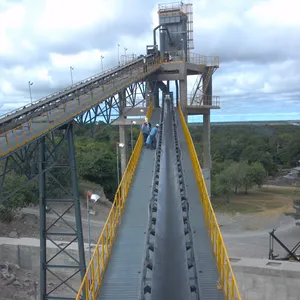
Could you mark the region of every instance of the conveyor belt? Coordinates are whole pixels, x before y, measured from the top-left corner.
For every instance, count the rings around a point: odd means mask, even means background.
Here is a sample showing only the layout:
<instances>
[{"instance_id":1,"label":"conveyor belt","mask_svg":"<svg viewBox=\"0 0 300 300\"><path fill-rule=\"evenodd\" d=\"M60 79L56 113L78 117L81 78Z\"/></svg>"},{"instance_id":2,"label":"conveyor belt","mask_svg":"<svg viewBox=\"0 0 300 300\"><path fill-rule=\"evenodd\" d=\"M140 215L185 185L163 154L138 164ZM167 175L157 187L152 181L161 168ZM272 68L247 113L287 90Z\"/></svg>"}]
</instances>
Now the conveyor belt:
<instances>
[{"instance_id":1,"label":"conveyor belt","mask_svg":"<svg viewBox=\"0 0 300 300\"><path fill-rule=\"evenodd\" d=\"M190 222L193 232L194 253L197 265L200 299L207 300L221 300L225 299L223 290L217 290L217 284L219 277L216 263L209 235L206 227L204 213L201 205L200 198L188 149L183 131L182 125L180 121L179 114L177 114L178 130L178 136L182 153L182 165L185 172L184 172L186 187L186 191L190 207Z\"/></svg>"},{"instance_id":2,"label":"conveyor belt","mask_svg":"<svg viewBox=\"0 0 300 300\"><path fill-rule=\"evenodd\" d=\"M115 77L115 80L112 80L100 86L93 88L93 90L84 94L77 98L61 104L57 108L55 106L43 116L39 116L32 118L30 123L24 121L23 125L19 126L17 130L13 130L8 131L4 134L0 135L0 158L10 154L10 153L53 130L54 129L59 127L64 124L69 122L77 116L83 113L102 101L115 94L122 89L152 73L160 66L158 65L152 65L147 68L147 72L144 72L143 66L138 66L123 73Z\"/></svg>"},{"instance_id":3,"label":"conveyor belt","mask_svg":"<svg viewBox=\"0 0 300 300\"><path fill-rule=\"evenodd\" d=\"M131 185L121 223L113 246L111 255L99 294L99 299L104 300L137 300L140 292L141 273L145 244L146 233L148 222L148 209L152 188L151 189L155 156L155 151L143 148L140 159ZM151 123L154 125L159 122L160 109L154 109L152 114Z\"/></svg>"}]
</instances>

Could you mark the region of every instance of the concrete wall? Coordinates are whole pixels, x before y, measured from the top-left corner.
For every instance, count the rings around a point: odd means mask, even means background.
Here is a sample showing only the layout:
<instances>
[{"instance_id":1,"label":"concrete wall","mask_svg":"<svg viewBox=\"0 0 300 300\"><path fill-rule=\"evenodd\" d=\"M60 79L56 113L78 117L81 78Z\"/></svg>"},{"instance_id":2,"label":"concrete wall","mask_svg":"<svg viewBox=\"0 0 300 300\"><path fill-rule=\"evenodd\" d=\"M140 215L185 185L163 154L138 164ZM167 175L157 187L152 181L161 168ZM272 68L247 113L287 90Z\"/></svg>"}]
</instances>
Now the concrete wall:
<instances>
[{"instance_id":1,"label":"concrete wall","mask_svg":"<svg viewBox=\"0 0 300 300\"><path fill-rule=\"evenodd\" d=\"M39 239L29 238L22 238L18 239L10 238L5 238L1 237L0 240L0 261L8 261L12 263L17 264L22 268L35 271L37 269L39 273L40 242ZM53 264L64 264L73 265L74 261L67 255L63 253L57 255L55 259L53 259ZM53 256L58 252L58 248L53 245L50 241L47 241L47 259ZM78 256L77 245L75 242L73 245L68 246L68 250L67 252L75 258L79 257ZM88 244L85 244L86 262L88 265L89 257ZM55 241L63 248L68 242ZM95 245L92 244L92 253L93 253Z\"/></svg>"},{"instance_id":2,"label":"concrete wall","mask_svg":"<svg viewBox=\"0 0 300 300\"><path fill-rule=\"evenodd\" d=\"M299 282L300 274L300 264L295 262L284 262L270 261L266 259L232 258L231 262L237 280L241 294L243 300L300 300L300 286ZM12 239L14 238L0 238L0 261L7 261L16 264L25 269L31 270L39 274L39 240L30 238ZM56 257L56 263L67 262L71 262L67 255ZM57 252L57 249L49 243L47 251L53 254ZM68 251L76 257L77 252L76 244L73 249ZM87 245L85 245L87 255L88 254ZM76 286L80 282L73 282ZM85 258L88 260L88 256Z\"/></svg>"},{"instance_id":3,"label":"concrete wall","mask_svg":"<svg viewBox=\"0 0 300 300\"><path fill-rule=\"evenodd\" d=\"M237 280L241 294L243 300L300 300L300 286L299 282L300 274L300 264L296 262L271 261L266 259L259 259L239 258L237 259L232 259L232 266Z\"/></svg>"}]
</instances>

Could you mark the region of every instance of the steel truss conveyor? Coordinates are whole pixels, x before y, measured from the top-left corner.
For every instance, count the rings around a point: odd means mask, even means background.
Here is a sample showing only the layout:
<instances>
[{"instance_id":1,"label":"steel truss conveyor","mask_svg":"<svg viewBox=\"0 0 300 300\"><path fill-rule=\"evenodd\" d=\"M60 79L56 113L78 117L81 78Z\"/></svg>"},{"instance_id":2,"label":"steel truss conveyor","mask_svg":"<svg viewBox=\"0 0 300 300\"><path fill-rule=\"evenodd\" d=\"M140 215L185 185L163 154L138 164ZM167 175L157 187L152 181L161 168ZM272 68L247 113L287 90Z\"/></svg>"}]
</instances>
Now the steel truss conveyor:
<instances>
[{"instance_id":1,"label":"steel truss conveyor","mask_svg":"<svg viewBox=\"0 0 300 300\"><path fill-rule=\"evenodd\" d=\"M194 174L192 162L183 129L183 125L180 121L180 116L178 110L176 113L178 121L178 136L180 144L182 161L182 167L184 171L184 175L186 184L186 192L189 205L189 218L192 230L193 230L193 240L195 260L196 268L198 277L199 291L200 299L220 300L227 299L240 299L239 297L235 298L235 293L234 291L230 293L228 288L226 297L224 294L224 288L217 288L220 284L220 274L218 270L216 258L214 254L211 240L207 226L205 221L205 217L203 205L200 199L199 191L197 187L197 179Z\"/></svg>"},{"instance_id":2,"label":"steel truss conveyor","mask_svg":"<svg viewBox=\"0 0 300 300\"><path fill-rule=\"evenodd\" d=\"M120 67L118 67L102 74L89 78L62 91L49 96L39 101L3 116L0 119L0 158L3 158L18 149L69 122L89 110L109 97L120 92L129 85L144 79L147 76L159 68L159 59L152 55L147 55L146 60L147 68L144 67L143 57Z\"/></svg>"},{"instance_id":3,"label":"steel truss conveyor","mask_svg":"<svg viewBox=\"0 0 300 300\"><path fill-rule=\"evenodd\" d=\"M98 298L102 300L121 300L125 299L152 300L161 300L168 299L179 300L224 299L223 291L217 289L218 279L218 273L214 256L205 223L198 192L185 185L185 179L191 182L191 178L186 174L185 169L190 167L188 163L188 156L181 151L187 151L179 141L178 137L182 138L182 131L181 124L177 124L175 111L170 100L166 100L161 110L160 130L156 155L151 151L146 149L142 150L141 157L130 190L126 206L104 277ZM155 124L158 120L158 111L155 109L152 120ZM151 178L154 182L150 187Z\"/></svg>"},{"instance_id":4,"label":"steel truss conveyor","mask_svg":"<svg viewBox=\"0 0 300 300\"><path fill-rule=\"evenodd\" d=\"M181 161L181 151L179 145L177 134L177 125L175 115L174 108L170 99L166 97L162 114L161 132L156 162L156 172L154 180L154 187L149 209L149 224L142 280L141 293L140 299L162 300L167 299L179 300L183 299L190 300L195 300L199 299L199 289L194 254L192 231L189 219L189 205L185 190L184 176Z\"/></svg>"},{"instance_id":5,"label":"steel truss conveyor","mask_svg":"<svg viewBox=\"0 0 300 300\"><path fill-rule=\"evenodd\" d=\"M116 237L100 289L99 295L99 299L104 300L115 300L138 299L139 288L140 286L142 262L144 253L145 238L145 234L147 230L148 214L148 209L149 199L151 195L151 184L153 175L155 160L155 151L143 148L141 153L137 167L130 187L126 202L126 206L123 214L121 223L119 226ZM152 113L151 123L155 124L159 122L160 109L154 109Z\"/></svg>"}]
</instances>

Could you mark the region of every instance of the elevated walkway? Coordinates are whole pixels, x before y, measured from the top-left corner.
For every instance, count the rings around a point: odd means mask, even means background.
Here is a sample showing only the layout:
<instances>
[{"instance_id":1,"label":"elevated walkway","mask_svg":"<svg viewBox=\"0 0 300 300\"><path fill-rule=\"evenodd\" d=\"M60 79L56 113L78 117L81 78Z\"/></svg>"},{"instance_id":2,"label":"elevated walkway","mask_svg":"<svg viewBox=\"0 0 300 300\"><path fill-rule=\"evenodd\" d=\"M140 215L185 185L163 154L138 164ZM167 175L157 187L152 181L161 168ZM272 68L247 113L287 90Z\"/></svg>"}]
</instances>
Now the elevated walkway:
<instances>
[{"instance_id":1,"label":"elevated walkway","mask_svg":"<svg viewBox=\"0 0 300 300\"><path fill-rule=\"evenodd\" d=\"M147 149L142 149L139 161L137 155L132 156L127 168L135 171L131 185L131 180L127 181L126 170L122 182L125 178L124 184L121 183L116 195L115 202L103 231L104 235L101 235L84 279L78 292L76 300L83 299L79 296L85 293L86 299L117 300L138 300L140 296L143 260L145 256L146 233L149 218L148 214L152 188L151 186L153 178L155 162L155 152ZM182 167L184 171L184 180L186 187L186 194L188 202L189 221L192 232L192 242L193 256L189 258L189 266L196 266L196 276L192 276L197 283L197 287L190 285L191 290L197 289L195 300L203 299L216 300L241 300L241 299L231 265L216 218L207 193L205 183L190 134L182 112L179 106L176 116L177 120L177 131L181 152ZM123 188L129 190L125 208L120 202L120 197ZM154 109L151 120L152 124L159 123L160 109ZM152 282L158 282L165 280L166 274L159 278L155 275L153 264ZM138 154L142 146L141 135L136 147ZM167 231L171 230L176 226L168 226ZM166 153L168 149L172 143L168 141ZM115 224L121 223L117 231ZM146 299L152 299L148 292ZM166 208L164 213L173 211ZM183 222L181 217L178 222Z\"/></svg>"},{"instance_id":2,"label":"elevated walkway","mask_svg":"<svg viewBox=\"0 0 300 300\"><path fill-rule=\"evenodd\" d=\"M178 136L181 150L182 160L182 166L184 170L187 197L190 205L189 213L190 219L190 223L192 228L193 234L194 251L198 274L198 279L200 299L220 300L225 299L223 290L216 289L219 281L219 275L215 257L214 256L213 250L209 235L205 222L205 217L202 206L200 201L200 197L190 155L184 134L182 125L179 114L177 112Z\"/></svg>"},{"instance_id":3,"label":"elevated walkway","mask_svg":"<svg viewBox=\"0 0 300 300\"><path fill-rule=\"evenodd\" d=\"M29 143L41 137L51 131L71 121L77 117L108 98L114 95L131 84L143 79L155 71L160 67L160 61L158 57L157 59L147 64L147 72L144 68L143 63L137 63L130 67L126 65L118 69L117 72L113 73L105 80L93 83L92 79L79 84L78 91L74 92L75 87L69 91L63 92L61 98L59 98L60 93L51 100L45 100L41 104L37 103L30 107L26 107L14 113L10 116L3 118L0 128L0 158L6 156ZM4 121L8 118L7 125ZM13 124L18 124L14 128Z\"/></svg>"},{"instance_id":4,"label":"elevated walkway","mask_svg":"<svg viewBox=\"0 0 300 300\"><path fill-rule=\"evenodd\" d=\"M146 232L148 224L148 214L149 200L151 196L151 188L155 158L155 151L143 148L141 154L129 192L126 205L114 244L107 268L104 276L98 298L102 300L113 300L138 299L140 289L142 264L145 248L145 244ZM159 122L160 109L153 109L151 120L153 126Z\"/></svg>"}]
</instances>

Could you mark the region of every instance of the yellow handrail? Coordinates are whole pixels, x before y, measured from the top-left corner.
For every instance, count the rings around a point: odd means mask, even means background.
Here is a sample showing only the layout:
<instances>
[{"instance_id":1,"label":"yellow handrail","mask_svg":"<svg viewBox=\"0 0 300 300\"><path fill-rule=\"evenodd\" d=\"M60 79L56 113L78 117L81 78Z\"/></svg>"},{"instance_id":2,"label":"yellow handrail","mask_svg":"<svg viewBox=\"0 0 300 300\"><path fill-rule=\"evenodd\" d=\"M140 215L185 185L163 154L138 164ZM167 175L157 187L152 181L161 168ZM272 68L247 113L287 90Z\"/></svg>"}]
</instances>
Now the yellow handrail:
<instances>
[{"instance_id":1,"label":"yellow handrail","mask_svg":"<svg viewBox=\"0 0 300 300\"><path fill-rule=\"evenodd\" d=\"M202 172L192 138L187 125L182 111L179 104L179 112L182 125L193 167L196 180L205 217L206 223L212 244L215 257L220 277L219 279L220 283L220 288L222 288L224 292L226 300L241 300L241 298L237 284L231 265L220 229L210 200L207 191L206 186Z\"/></svg>"},{"instance_id":2,"label":"yellow handrail","mask_svg":"<svg viewBox=\"0 0 300 300\"><path fill-rule=\"evenodd\" d=\"M140 134L137 141L121 181L114 198L114 202L99 238L89 263L87 267L86 272L78 291L76 298L76 300L80 300L85 293L85 299L96 299L101 285L111 252L114 240L115 240L117 230L122 214L124 210L127 197L135 170L138 163L143 144L143 137L141 133ZM150 120L152 113L153 107L151 103L146 117Z\"/></svg>"}]
</instances>

